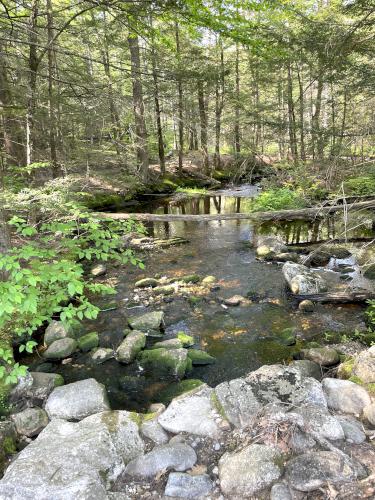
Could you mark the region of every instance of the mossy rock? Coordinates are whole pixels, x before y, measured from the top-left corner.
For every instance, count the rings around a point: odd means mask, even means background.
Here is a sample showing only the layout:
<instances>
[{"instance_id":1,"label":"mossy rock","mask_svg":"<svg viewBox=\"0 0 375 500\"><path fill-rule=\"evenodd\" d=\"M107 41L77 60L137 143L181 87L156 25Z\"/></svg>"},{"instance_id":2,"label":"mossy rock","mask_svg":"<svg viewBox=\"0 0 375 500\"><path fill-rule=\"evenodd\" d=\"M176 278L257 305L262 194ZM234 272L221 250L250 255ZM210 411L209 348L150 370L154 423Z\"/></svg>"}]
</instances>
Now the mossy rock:
<instances>
[{"instance_id":1,"label":"mossy rock","mask_svg":"<svg viewBox=\"0 0 375 500\"><path fill-rule=\"evenodd\" d=\"M339 259L343 259L347 258L351 256L351 252L346 248L344 246L330 245L328 246L324 246L323 249L333 257Z\"/></svg>"},{"instance_id":2,"label":"mossy rock","mask_svg":"<svg viewBox=\"0 0 375 500\"><path fill-rule=\"evenodd\" d=\"M168 349L176 349L183 348L183 344L178 338L175 338L166 340L158 342L157 342L150 348L153 349L163 348Z\"/></svg>"},{"instance_id":3,"label":"mossy rock","mask_svg":"<svg viewBox=\"0 0 375 500\"><path fill-rule=\"evenodd\" d=\"M161 403L167 404L173 399L185 393L195 389L204 384L205 383L198 379L186 379L179 382L173 383L169 385L158 394L158 401L163 402Z\"/></svg>"},{"instance_id":4,"label":"mossy rock","mask_svg":"<svg viewBox=\"0 0 375 500\"><path fill-rule=\"evenodd\" d=\"M352 372L355 360L354 358L350 358L345 361L339 365L337 372L337 377L341 379L345 379L346 380L351 378L352 374Z\"/></svg>"},{"instance_id":5,"label":"mossy rock","mask_svg":"<svg viewBox=\"0 0 375 500\"><path fill-rule=\"evenodd\" d=\"M158 286L159 283L158 280L157 280L153 278L145 278L136 282L135 285L136 288L146 288L150 287L154 288Z\"/></svg>"},{"instance_id":6,"label":"mossy rock","mask_svg":"<svg viewBox=\"0 0 375 500\"><path fill-rule=\"evenodd\" d=\"M84 352L87 352L99 346L99 336L97 332L90 332L78 338L77 341L79 349Z\"/></svg>"},{"instance_id":7,"label":"mossy rock","mask_svg":"<svg viewBox=\"0 0 375 500\"><path fill-rule=\"evenodd\" d=\"M156 349L144 350L139 357L140 363L145 371L161 378L175 378L182 379L191 365L190 360L187 356L187 351L184 349L171 349L160 348Z\"/></svg>"},{"instance_id":8,"label":"mossy rock","mask_svg":"<svg viewBox=\"0 0 375 500\"><path fill-rule=\"evenodd\" d=\"M194 296L189 296L187 300L188 300L189 304L193 307L198 306L202 301L202 297Z\"/></svg>"},{"instance_id":9,"label":"mossy rock","mask_svg":"<svg viewBox=\"0 0 375 500\"><path fill-rule=\"evenodd\" d=\"M195 343L195 339L191 336L182 331L177 333L177 339L181 341L184 347L190 347L194 345Z\"/></svg>"},{"instance_id":10,"label":"mossy rock","mask_svg":"<svg viewBox=\"0 0 375 500\"><path fill-rule=\"evenodd\" d=\"M158 286L153 289L153 292L157 295L172 295L175 291L175 289L173 285L165 285L163 286Z\"/></svg>"},{"instance_id":11,"label":"mossy rock","mask_svg":"<svg viewBox=\"0 0 375 500\"><path fill-rule=\"evenodd\" d=\"M285 328L277 338L280 343L287 346L291 346L296 344L296 336L294 328Z\"/></svg>"},{"instance_id":12,"label":"mossy rock","mask_svg":"<svg viewBox=\"0 0 375 500\"><path fill-rule=\"evenodd\" d=\"M90 194L84 198L83 202L85 205L87 207L94 210L113 208L120 208L124 206L126 201L125 197L121 195L113 193L109 193L97 192L99 193Z\"/></svg>"},{"instance_id":13,"label":"mossy rock","mask_svg":"<svg viewBox=\"0 0 375 500\"><path fill-rule=\"evenodd\" d=\"M216 359L214 357L203 351L194 349L192 349L188 351L188 356L191 360L193 365L207 365L215 363Z\"/></svg>"},{"instance_id":14,"label":"mossy rock","mask_svg":"<svg viewBox=\"0 0 375 500\"><path fill-rule=\"evenodd\" d=\"M200 282L201 281L201 277L200 276L196 274L192 274L192 275L183 276L177 280L187 284L191 283L196 284Z\"/></svg>"}]
</instances>

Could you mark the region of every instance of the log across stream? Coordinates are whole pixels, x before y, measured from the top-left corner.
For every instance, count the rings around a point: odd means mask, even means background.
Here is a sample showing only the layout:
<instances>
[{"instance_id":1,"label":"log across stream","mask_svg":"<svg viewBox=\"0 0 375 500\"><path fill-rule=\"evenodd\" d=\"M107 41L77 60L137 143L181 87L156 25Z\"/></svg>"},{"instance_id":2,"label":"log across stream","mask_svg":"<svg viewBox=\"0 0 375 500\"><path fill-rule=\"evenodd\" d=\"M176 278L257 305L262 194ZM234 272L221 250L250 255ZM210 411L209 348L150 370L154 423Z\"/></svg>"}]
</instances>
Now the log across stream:
<instances>
[{"instance_id":1,"label":"log across stream","mask_svg":"<svg viewBox=\"0 0 375 500\"><path fill-rule=\"evenodd\" d=\"M185 221L203 221L238 220L269 221L288 220L310 220L334 214L345 209L351 212L362 210L375 210L375 200L368 200L360 202L345 205L323 206L294 210L286 210L262 212L242 213L195 214L166 214L144 213L107 213L99 212L94 214L100 218L109 218L119 220L126 220L130 219L140 221L162 222Z\"/></svg>"}]
</instances>

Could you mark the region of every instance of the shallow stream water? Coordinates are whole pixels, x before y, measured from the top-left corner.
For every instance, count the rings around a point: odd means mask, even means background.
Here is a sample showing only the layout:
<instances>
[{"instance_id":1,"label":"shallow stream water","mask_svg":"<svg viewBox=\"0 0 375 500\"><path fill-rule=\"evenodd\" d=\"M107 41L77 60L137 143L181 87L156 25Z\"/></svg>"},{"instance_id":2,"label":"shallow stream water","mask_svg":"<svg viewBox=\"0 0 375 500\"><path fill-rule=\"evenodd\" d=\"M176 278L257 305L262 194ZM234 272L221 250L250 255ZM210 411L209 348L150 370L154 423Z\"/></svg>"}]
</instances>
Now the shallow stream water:
<instances>
[{"instance_id":1,"label":"shallow stream water","mask_svg":"<svg viewBox=\"0 0 375 500\"><path fill-rule=\"evenodd\" d=\"M194 336L199 347L216 357L216 364L195 368L188 378L200 379L213 386L223 381L242 376L264 364L288 361L303 342L320 337L324 331L350 332L363 327L363 309L359 306L341 306L318 305L314 313L302 315L287 292L280 265L257 260L253 246L258 234L278 234L289 244L324 240L330 237L338 237L343 226L339 220L331 219L325 222L271 223L257 225L248 220L232 221L153 223L147 224L149 235L160 238L176 236L187 238L189 243L143 255L146 270L128 268L112 268L106 277L119 291L114 299L117 309L101 313L98 320L87 325L88 331L95 330L100 334L101 346L116 348L122 339L127 317L158 309L165 310L166 324L165 339L173 337L180 330ZM77 354L71 363L54 367L54 371L62 373L67 383L92 376L107 386L113 408L145 410L151 402L157 402L169 382L144 377L136 362L127 367L112 360L96 366L89 363L87 354ZM194 273L201 276L214 275L220 287L193 305L187 297L175 296L173 301L156 306L151 304L147 307L134 303L134 284L138 279L158 275L172 277L187 275ZM258 192L254 186L243 186L239 189L223 190L208 196L178 200L151 196L142 204L133 208L137 212L202 214L246 212L250 199ZM219 299L239 294L245 296L249 293L255 293L261 298L260 302L231 308L223 306ZM287 347L278 342L278 336L284 329L293 327L297 334L297 346ZM348 234L349 237L362 237L371 235L371 227L365 223ZM331 284L340 283L339 274L332 271L325 271ZM120 380L124 375L131 376L133 382L126 388L121 387ZM341 262L331 260L329 268L334 269Z\"/></svg>"}]
</instances>

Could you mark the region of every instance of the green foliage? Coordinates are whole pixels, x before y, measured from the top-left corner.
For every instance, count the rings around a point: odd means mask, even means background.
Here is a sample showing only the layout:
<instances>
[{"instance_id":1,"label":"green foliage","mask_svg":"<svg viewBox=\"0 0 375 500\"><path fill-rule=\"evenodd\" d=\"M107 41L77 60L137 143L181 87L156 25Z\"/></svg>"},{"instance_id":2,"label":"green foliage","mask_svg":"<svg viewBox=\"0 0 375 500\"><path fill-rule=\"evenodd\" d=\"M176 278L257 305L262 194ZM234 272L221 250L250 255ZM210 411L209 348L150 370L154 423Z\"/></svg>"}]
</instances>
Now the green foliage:
<instances>
[{"instance_id":1,"label":"green foliage","mask_svg":"<svg viewBox=\"0 0 375 500\"><path fill-rule=\"evenodd\" d=\"M375 195L375 176L361 176L359 177L351 178L344 183L345 190L348 194L361 196L362 195Z\"/></svg>"},{"instance_id":2,"label":"green foliage","mask_svg":"<svg viewBox=\"0 0 375 500\"><path fill-rule=\"evenodd\" d=\"M263 192L252 202L251 209L253 211L269 211L287 209L296 209L306 207L306 202L299 190L293 190L285 187L267 190Z\"/></svg>"},{"instance_id":3,"label":"green foliage","mask_svg":"<svg viewBox=\"0 0 375 500\"><path fill-rule=\"evenodd\" d=\"M368 321L370 329L375 330L375 300L370 300L366 303L368 303L368 307L366 310L366 314Z\"/></svg>"},{"instance_id":4,"label":"green foliage","mask_svg":"<svg viewBox=\"0 0 375 500\"><path fill-rule=\"evenodd\" d=\"M88 261L117 261L124 265L128 263L143 268L143 264L130 249L125 249L122 244L121 237L127 231L142 231L142 226L131 221L119 222L111 220L100 220L70 204L67 213L51 222L44 222L38 225L30 226L23 217L15 216L9 222L16 232L17 244L6 254L0 254L0 271L5 272L8 280L0 282L0 331L3 335L23 340L31 335L46 322L57 316L68 324L78 319L94 319L98 316L99 308L91 303L88 296L92 294L111 294L115 291L110 287L99 283L95 283L85 276L84 267ZM25 374L26 368L14 363L11 350L2 348L0 354L3 364L0 368L0 378L6 377L6 382L13 383L20 376ZM32 340L28 340L19 347L20 352L31 352L37 343Z\"/></svg>"}]
</instances>

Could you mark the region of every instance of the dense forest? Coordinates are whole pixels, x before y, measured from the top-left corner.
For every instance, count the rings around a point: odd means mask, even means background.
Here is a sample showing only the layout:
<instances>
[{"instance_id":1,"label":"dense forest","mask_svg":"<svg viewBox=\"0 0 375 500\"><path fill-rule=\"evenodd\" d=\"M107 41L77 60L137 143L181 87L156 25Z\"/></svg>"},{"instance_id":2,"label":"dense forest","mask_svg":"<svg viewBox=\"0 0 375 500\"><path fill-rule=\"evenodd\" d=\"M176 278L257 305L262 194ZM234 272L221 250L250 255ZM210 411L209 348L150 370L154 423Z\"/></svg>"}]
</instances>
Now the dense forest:
<instances>
[{"instance_id":1,"label":"dense forest","mask_svg":"<svg viewBox=\"0 0 375 500\"><path fill-rule=\"evenodd\" d=\"M208 174L215 168L220 169L223 154L235 154L291 162L308 161L327 166L328 176L334 176L343 158L366 162L374 153L374 8L371 1L269 1L187 2L51 1L36 0L31 2L3 1L1 7L1 108L2 172L13 167L39 168L48 163L55 178L75 168L80 171L99 163L116 165L125 173L138 175L146 182L150 163L159 163L162 173L169 156L176 153L180 170L186 152L198 150L202 153L204 168Z\"/></svg>"},{"instance_id":2,"label":"dense forest","mask_svg":"<svg viewBox=\"0 0 375 500\"><path fill-rule=\"evenodd\" d=\"M161 499L350 500L375 499L375 5L374 0L0 0L0 500L157 500Z\"/></svg>"}]
</instances>

